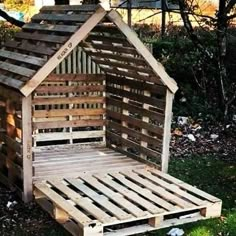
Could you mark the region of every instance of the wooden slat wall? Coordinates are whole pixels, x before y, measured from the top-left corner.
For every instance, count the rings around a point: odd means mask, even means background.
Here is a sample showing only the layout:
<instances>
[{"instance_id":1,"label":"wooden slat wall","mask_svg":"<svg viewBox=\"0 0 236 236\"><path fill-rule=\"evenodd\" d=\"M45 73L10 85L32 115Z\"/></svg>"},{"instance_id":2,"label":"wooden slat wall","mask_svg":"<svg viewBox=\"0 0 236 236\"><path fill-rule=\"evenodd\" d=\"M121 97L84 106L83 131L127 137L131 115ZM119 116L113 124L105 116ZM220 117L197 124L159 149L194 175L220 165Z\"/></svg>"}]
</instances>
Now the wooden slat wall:
<instances>
[{"instance_id":1,"label":"wooden slat wall","mask_svg":"<svg viewBox=\"0 0 236 236\"><path fill-rule=\"evenodd\" d=\"M64 144L68 144L88 142L103 142L105 139L105 119L105 106L104 108L105 100L104 94L105 90L105 77L102 75L78 75L69 74L65 75L61 74L53 74L40 86L36 90L33 97L33 128L34 146Z\"/></svg>"},{"instance_id":2,"label":"wooden slat wall","mask_svg":"<svg viewBox=\"0 0 236 236\"><path fill-rule=\"evenodd\" d=\"M9 91L8 95L7 93L2 93L0 97L0 173L8 180L8 184L13 185L17 185L18 189L22 189L23 168L22 167L22 135L21 128L22 130L21 111L21 99L19 99L19 95Z\"/></svg>"},{"instance_id":3,"label":"wooden slat wall","mask_svg":"<svg viewBox=\"0 0 236 236\"><path fill-rule=\"evenodd\" d=\"M162 142L163 136L165 101L166 87L157 84L137 81L129 78L107 75L106 78L107 106L107 131L106 129L107 144L127 154L141 158L161 163Z\"/></svg>"},{"instance_id":4,"label":"wooden slat wall","mask_svg":"<svg viewBox=\"0 0 236 236\"><path fill-rule=\"evenodd\" d=\"M70 73L77 74L99 74L102 72L101 71L98 65L94 62L92 62L91 58L88 54L83 51L81 47L78 46L73 50L71 54L58 65L55 71L56 74L63 74L67 73L72 74Z\"/></svg>"}]
</instances>

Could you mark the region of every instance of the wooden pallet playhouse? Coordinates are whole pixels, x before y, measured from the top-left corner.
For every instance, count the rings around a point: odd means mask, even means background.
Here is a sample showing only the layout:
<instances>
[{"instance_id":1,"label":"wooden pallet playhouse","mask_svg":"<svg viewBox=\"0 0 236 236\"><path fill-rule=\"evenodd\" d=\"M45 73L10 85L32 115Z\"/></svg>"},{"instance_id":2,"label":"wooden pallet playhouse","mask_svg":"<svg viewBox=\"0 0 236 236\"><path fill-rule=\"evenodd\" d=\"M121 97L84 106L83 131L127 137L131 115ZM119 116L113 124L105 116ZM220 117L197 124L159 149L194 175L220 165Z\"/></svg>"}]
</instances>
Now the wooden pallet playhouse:
<instances>
[{"instance_id":1,"label":"wooden pallet playhouse","mask_svg":"<svg viewBox=\"0 0 236 236\"><path fill-rule=\"evenodd\" d=\"M39 14L35 15L30 23L25 24L21 32L16 33L14 40L6 42L0 51L0 139L1 143L0 164L1 181L15 188L25 202L31 201L32 197L61 224L74 235L92 236L113 235L130 235L207 218L221 216L221 201L215 197L210 195L167 174L169 150L172 103L177 87L175 81L168 76L161 64L157 62L136 35L122 20L119 14L114 10L106 10L101 6L83 5L81 6L57 6L43 7ZM84 73L78 61L79 54L73 50L79 46L101 73L97 74ZM58 74L57 69L65 60L68 68ZM77 70L73 66L78 62Z\"/></svg>"}]
</instances>

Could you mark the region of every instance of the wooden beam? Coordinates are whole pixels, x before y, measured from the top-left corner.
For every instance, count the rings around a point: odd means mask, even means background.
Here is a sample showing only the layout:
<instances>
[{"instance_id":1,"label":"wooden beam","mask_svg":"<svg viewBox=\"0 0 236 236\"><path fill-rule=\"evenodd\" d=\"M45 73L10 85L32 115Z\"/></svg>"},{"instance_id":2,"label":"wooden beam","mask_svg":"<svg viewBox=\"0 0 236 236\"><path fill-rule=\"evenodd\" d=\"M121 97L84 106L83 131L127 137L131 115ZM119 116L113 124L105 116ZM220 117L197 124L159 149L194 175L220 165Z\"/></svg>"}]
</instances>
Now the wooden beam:
<instances>
[{"instance_id":1,"label":"wooden beam","mask_svg":"<svg viewBox=\"0 0 236 236\"><path fill-rule=\"evenodd\" d=\"M164 125L163 144L162 153L161 170L164 172L168 172L169 154L169 148L171 136L171 129L172 111L172 107L174 96L172 92L167 89L166 98L165 117Z\"/></svg>"},{"instance_id":2,"label":"wooden beam","mask_svg":"<svg viewBox=\"0 0 236 236\"><path fill-rule=\"evenodd\" d=\"M26 85L21 88L21 92L26 96L27 96L46 78L55 68L59 63L65 59L65 57L69 55L69 54L88 34L104 17L106 15L106 11L100 6L98 6L97 10L69 39L48 61L32 78L32 79L25 84Z\"/></svg>"},{"instance_id":3,"label":"wooden beam","mask_svg":"<svg viewBox=\"0 0 236 236\"><path fill-rule=\"evenodd\" d=\"M22 99L22 134L23 154L23 199L26 203L32 200L32 150L32 101L31 96L29 96Z\"/></svg>"},{"instance_id":4,"label":"wooden beam","mask_svg":"<svg viewBox=\"0 0 236 236\"><path fill-rule=\"evenodd\" d=\"M117 26L121 31L126 36L128 40L136 49L143 57L151 67L155 73L170 90L173 94L174 93L176 92L178 88L176 83L166 72L164 68L161 63L157 62L156 60L146 47L144 45L138 37L136 33L124 22L119 14L114 10L112 10L107 16L113 23L117 25Z\"/></svg>"}]
</instances>

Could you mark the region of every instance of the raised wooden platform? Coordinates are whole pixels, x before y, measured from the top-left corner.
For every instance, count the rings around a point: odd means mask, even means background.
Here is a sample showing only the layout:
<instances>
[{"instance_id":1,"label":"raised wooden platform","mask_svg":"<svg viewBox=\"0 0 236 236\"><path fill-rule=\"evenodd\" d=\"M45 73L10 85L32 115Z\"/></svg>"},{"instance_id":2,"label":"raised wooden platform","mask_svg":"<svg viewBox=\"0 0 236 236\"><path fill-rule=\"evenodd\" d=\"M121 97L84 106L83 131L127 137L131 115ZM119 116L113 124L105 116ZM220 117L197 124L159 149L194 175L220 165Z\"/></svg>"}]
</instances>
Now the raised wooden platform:
<instances>
[{"instance_id":1,"label":"raised wooden platform","mask_svg":"<svg viewBox=\"0 0 236 236\"><path fill-rule=\"evenodd\" d=\"M64 178L54 178L34 183L34 194L37 202L68 230L74 235L93 236L120 236L131 235L166 227L213 217L218 217L221 213L221 200L198 189L156 169L145 166L136 168L127 168L116 170L109 170L104 166L103 170L97 170L97 172L80 174L75 178L66 177ZM96 170L95 164L92 161L90 165Z\"/></svg>"},{"instance_id":2,"label":"raised wooden platform","mask_svg":"<svg viewBox=\"0 0 236 236\"><path fill-rule=\"evenodd\" d=\"M76 177L81 173L94 171L105 170L121 169L133 167L144 167L144 164L128 157L111 149L103 147L94 147L71 145L56 147L54 146L50 148L38 148L34 151L33 170L33 181L47 179L55 176L68 177Z\"/></svg>"}]
</instances>

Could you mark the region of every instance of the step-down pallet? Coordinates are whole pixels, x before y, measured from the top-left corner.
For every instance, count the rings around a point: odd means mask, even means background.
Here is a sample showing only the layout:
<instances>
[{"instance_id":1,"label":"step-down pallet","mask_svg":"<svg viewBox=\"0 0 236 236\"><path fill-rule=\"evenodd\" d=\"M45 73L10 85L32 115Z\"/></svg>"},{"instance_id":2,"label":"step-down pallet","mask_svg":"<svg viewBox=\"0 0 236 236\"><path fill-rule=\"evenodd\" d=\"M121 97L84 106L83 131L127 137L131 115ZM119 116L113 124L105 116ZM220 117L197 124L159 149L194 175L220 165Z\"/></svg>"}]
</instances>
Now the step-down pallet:
<instances>
[{"instance_id":1,"label":"step-down pallet","mask_svg":"<svg viewBox=\"0 0 236 236\"><path fill-rule=\"evenodd\" d=\"M54 178L34 183L34 193L36 200L47 212L75 236L120 236L131 235L154 230L166 227L195 221L208 218L217 217L221 215L221 200L167 174L153 168L148 167L146 168L138 168L119 170L111 170L106 172L90 173L80 175L76 178Z\"/></svg>"}]
</instances>

